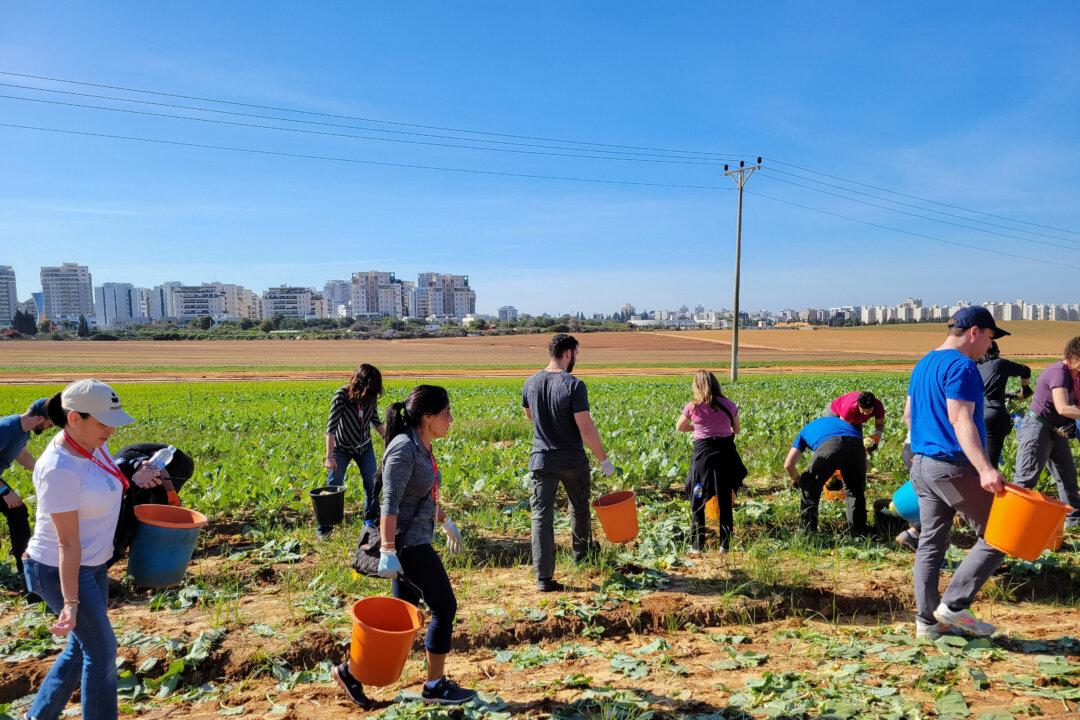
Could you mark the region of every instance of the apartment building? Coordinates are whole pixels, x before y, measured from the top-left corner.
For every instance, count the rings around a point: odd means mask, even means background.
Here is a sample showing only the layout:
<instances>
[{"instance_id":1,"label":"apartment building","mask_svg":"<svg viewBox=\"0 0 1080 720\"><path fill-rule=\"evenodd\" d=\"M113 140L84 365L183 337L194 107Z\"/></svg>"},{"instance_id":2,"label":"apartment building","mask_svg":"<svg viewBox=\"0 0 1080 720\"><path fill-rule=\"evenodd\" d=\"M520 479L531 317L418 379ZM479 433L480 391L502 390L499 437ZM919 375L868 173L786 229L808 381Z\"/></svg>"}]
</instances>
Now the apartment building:
<instances>
[{"instance_id":1,"label":"apartment building","mask_svg":"<svg viewBox=\"0 0 1080 720\"><path fill-rule=\"evenodd\" d=\"M398 280L393 272L371 271L353 272L351 282L351 307L353 317L377 317L382 316L403 317L410 302L404 297L405 289L403 281Z\"/></svg>"},{"instance_id":2,"label":"apartment building","mask_svg":"<svg viewBox=\"0 0 1080 720\"><path fill-rule=\"evenodd\" d=\"M9 327L19 306L16 289L16 276L13 267L0 265L0 327Z\"/></svg>"},{"instance_id":3,"label":"apartment building","mask_svg":"<svg viewBox=\"0 0 1080 720\"><path fill-rule=\"evenodd\" d=\"M303 319L319 317L319 308L323 306L322 296L311 288L280 285L282 286L267 289L263 294L261 300L261 317L267 319L276 316L299 318Z\"/></svg>"},{"instance_id":4,"label":"apartment building","mask_svg":"<svg viewBox=\"0 0 1080 720\"><path fill-rule=\"evenodd\" d=\"M95 306L98 326L110 328L121 328L147 319L142 306L140 295L140 290L129 283L105 283L95 289Z\"/></svg>"},{"instance_id":5,"label":"apartment building","mask_svg":"<svg viewBox=\"0 0 1080 720\"><path fill-rule=\"evenodd\" d=\"M469 277L465 275L457 275L429 272L419 274L416 289L416 313L417 317L440 316L450 316L460 318L475 313L476 295L469 285Z\"/></svg>"},{"instance_id":6,"label":"apartment building","mask_svg":"<svg viewBox=\"0 0 1080 720\"><path fill-rule=\"evenodd\" d=\"M59 266L41 267L40 277L43 294L43 314L50 320L55 322L64 320L77 321L81 315L89 320L94 317L93 289L91 274L87 266L83 266L76 263L64 263Z\"/></svg>"}]
</instances>

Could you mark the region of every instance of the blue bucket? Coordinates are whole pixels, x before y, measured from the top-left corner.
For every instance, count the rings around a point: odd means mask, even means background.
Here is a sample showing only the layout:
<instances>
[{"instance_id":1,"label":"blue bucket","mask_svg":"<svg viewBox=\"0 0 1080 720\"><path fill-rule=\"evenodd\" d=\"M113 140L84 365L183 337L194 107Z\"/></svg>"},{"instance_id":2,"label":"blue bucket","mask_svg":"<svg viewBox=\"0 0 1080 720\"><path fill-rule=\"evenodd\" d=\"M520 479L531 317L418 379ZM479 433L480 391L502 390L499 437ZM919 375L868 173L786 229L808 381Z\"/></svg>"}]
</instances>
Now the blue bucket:
<instances>
[{"instance_id":1,"label":"blue bucket","mask_svg":"<svg viewBox=\"0 0 1080 720\"><path fill-rule=\"evenodd\" d=\"M896 490L892 498L892 502L898 514L906 520L912 523L919 522L919 507L918 498L915 492L912 481L909 479L906 483Z\"/></svg>"},{"instance_id":2,"label":"blue bucket","mask_svg":"<svg viewBox=\"0 0 1080 720\"><path fill-rule=\"evenodd\" d=\"M134 511L138 524L128 560L127 571L137 585L155 588L177 585L182 581L202 527L208 522L206 516L194 510L167 505L143 504L135 507Z\"/></svg>"}]
</instances>

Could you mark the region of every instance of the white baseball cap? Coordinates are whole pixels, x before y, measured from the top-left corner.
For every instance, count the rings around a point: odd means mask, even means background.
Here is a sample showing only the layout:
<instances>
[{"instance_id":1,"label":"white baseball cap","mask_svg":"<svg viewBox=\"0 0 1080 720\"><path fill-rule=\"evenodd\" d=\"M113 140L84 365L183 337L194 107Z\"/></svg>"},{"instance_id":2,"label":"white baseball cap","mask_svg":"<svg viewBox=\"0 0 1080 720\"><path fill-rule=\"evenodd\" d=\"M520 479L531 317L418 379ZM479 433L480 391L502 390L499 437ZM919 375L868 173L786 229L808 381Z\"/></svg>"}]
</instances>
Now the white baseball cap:
<instances>
[{"instance_id":1,"label":"white baseball cap","mask_svg":"<svg viewBox=\"0 0 1080 720\"><path fill-rule=\"evenodd\" d=\"M61 395L61 405L65 411L74 411L88 414L103 424L112 427L126 426L136 421L122 409L120 399L110 386L97 380L85 379L74 382L66 387Z\"/></svg>"}]
</instances>

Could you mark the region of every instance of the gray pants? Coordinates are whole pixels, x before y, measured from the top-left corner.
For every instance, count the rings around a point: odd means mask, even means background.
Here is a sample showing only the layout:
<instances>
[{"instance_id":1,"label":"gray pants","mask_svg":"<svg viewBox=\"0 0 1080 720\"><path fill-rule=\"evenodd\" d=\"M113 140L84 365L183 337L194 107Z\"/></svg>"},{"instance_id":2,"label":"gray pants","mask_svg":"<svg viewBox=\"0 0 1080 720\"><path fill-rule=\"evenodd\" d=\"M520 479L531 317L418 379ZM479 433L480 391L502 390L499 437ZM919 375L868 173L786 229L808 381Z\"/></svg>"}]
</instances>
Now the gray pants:
<instances>
[{"instance_id":1,"label":"gray pants","mask_svg":"<svg viewBox=\"0 0 1080 720\"><path fill-rule=\"evenodd\" d=\"M1080 492L1077 485L1077 472L1068 438L1062 436L1028 415L1024 420L1018 435L1018 445L1013 483L1033 490L1044 468L1049 466L1050 473L1056 482L1059 499L1073 508L1066 521L1070 526L1080 524Z\"/></svg>"},{"instance_id":2,"label":"gray pants","mask_svg":"<svg viewBox=\"0 0 1080 720\"><path fill-rule=\"evenodd\" d=\"M590 472L588 468L553 471L535 470L530 473L531 488L532 558L536 578L552 578L555 568L554 512L556 492L560 483L565 488L571 512L572 543L575 559L583 559L589 551L591 542L590 491Z\"/></svg>"},{"instance_id":3,"label":"gray pants","mask_svg":"<svg viewBox=\"0 0 1080 720\"><path fill-rule=\"evenodd\" d=\"M914 586L918 619L930 624L937 623L932 615L941 601L954 610L968 609L977 593L1004 559L1005 554L986 543L983 537L994 495L981 487L977 471L969 463L953 464L916 454L912 466L911 477L919 502L921 528L914 566ZM952 523L957 512L979 538L955 572L942 597L939 593L939 578L941 566L949 544Z\"/></svg>"}]
</instances>

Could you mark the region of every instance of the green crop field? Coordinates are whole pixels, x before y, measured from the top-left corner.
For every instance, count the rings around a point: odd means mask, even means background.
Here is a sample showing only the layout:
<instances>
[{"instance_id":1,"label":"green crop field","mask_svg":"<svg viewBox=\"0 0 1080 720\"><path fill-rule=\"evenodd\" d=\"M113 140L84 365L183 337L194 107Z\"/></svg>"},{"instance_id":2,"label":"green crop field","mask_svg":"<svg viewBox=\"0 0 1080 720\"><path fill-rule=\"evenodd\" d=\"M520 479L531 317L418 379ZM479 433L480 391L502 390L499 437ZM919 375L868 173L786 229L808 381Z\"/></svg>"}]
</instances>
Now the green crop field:
<instances>
[{"instance_id":1,"label":"green crop field","mask_svg":"<svg viewBox=\"0 0 1080 720\"><path fill-rule=\"evenodd\" d=\"M606 480L594 475L593 497L618 488L638 491L641 535L626 547L607 544L598 558L578 567L561 554L558 573L572 589L557 597L533 593L528 541L530 524L526 472L532 429L520 411L520 380L447 380L455 420L448 437L435 445L444 479L440 498L465 534L465 553L447 557L460 608L449 669L464 684L482 689L484 701L454 717L553 716L563 718L737 717L924 718L1067 716L1080 703L1080 541L1071 534L1063 551L1030 563L1010 559L984 590L975 608L1005 633L993 642L943 639L935 643L913 641L912 557L892 542L892 532L857 540L844 534L842 504L823 501L819 534L796 533L798 502L781 464L795 434L838 393L868 388L884 400L889 416L883 447L872 459L867 502L886 497L905 479L900 453L906 431L900 418L907 376L892 373L751 376L727 390L741 409L740 451L751 474L737 504L734 552L690 558L686 551L687 505L680 492L692 454L689 437L674 430L677 413L690 398L689 378L595 378L588 381L592 410L608 451L624 474ZM362 494L355 466L349 471L347 522L328 542L316 543L307 490L322 484L326 412L336 382L197 383L116 385L136 424L118 431L110 444L114 451L130 442L170 441L196 458L196 475L181 493L185 504L211 516L183 587L154 594L134 586L114 567L116 605L110 610L121 645L121 689L125 711L149 718L278 717L345 718L359 714L342 703L327 669L348 650L347 604L363 595L387 593L388 583L354 576L346 563L356 537ZM0 711L16 716L60 647L48 636L45 611L8 592L0 613L0 704ZM371 690L381 702L373 714L390 718L451 717L409 701L421 677L421 652L416 651L398 686ZM15 412L59 387L0 386L0 412ZM29 473L17 468L4 475L25 496L33 495ZM956 563L973 540L969 531L958 530L948 561ZM380 407L405 396L412 383L390 381ZM566 512L557 513L559 549L569 549ZM1008 439L1003 472L1010 476L1016 443ZM9 562L0 581L14 589ZM47 439L32 439L35 453Z\"/></svg>"}]
</instances>

